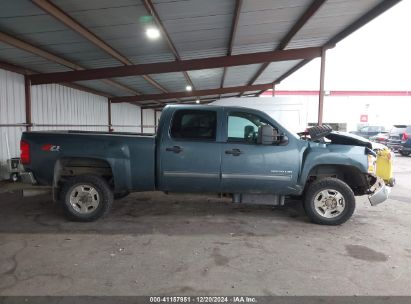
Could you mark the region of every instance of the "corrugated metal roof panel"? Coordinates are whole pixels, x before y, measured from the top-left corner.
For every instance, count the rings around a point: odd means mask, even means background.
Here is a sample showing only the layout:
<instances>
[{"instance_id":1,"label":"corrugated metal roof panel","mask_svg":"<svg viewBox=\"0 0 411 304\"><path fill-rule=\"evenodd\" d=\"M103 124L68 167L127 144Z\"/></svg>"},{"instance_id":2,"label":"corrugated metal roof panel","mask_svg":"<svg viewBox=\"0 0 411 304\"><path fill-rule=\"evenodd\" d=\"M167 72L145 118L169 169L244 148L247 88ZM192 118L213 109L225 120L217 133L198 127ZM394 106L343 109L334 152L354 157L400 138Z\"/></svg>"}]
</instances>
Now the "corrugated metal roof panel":
<instances>
[{"instance_id":1,"label":"corrugated metal roof panel","mask_svg":"<svg viewBox=\"0 0 411 304\"><path fill-rule=\"evenodd\" d=\"M117 1L109 0L69 0L71 1L63 0L53 0L53 3L60 7L65 11L71 13L79 11L90 10L105 9L136 5L136 0L115 0Z\"/></svg>"},{"instance_id":2,"label":"corrugated metal roof panel","mask_svg":"<svg viewBox=\"0 0 411 304\"><path fill-rule=\"evenodd\" d=\"M233 54L238 54L242 53L273 50L311 3L311 1L303 0L295 0L287 1L283 0L277 1L259 1L245 0L242 9L238 24L237 34L234 45Z\"/></svg>"},{"instance_id":3,"label":"corrugated metal roof panel","mask_svg":"<svg viewBox=\"0 0 411 304\"><path fill-rule=\"evenodd\" d=\"M330 39L374 7L381 1L379 0L363 0L359 1L355 0L348 0L344 1L340 0L327 0L320 8L317 12L303 27L290 42L287 48L299 48L323 45Z\"/></svg>"},{"instance_id":4,"label":"corrugated metal roof panel","mask_svg":"<svg viewBox=\"0 0 411 304\"><path fill-rule=\"evenodd\" d=\"M207 53L216 53L221 54L221 51L226 52L231 26L231 21L234 10L234 1L208 0L210 1L194 0L192 1L154 1L155 7L174 44L179 52L185 56L182 58L188 58L190 52L196 52L197 55L203 56Z\"/></svg>"},{"instance_id":5,"label":"corrugated metal roof panel","mask_svg":"<svg viewBox=\"0 0 411 304\"><path fill-rule=\"evenodd\" d=\"M174 72L176 73L169 73L150 75L150 77L151 77L158 82L169 91L185 91L186 85L187 85L186 80L184 77L183 73L179 72Z\"/></svg>"},{"instance_id":6,"label":"corrugated metal roof panel","mask_svg":"<svg viewBox=\"0 0 411 304\"><path fill-rule=\"evenodd\" d=\"M259 64L254 64L252 65L239 66L231 67L227 68L225 82L224 86L226 87L235 86L241 86L245 85L249 82L251 78L257 71L261 65Z\"/></svg>"},{"instance_id":7,"label":"corrugated metal roof panel","mask_svg":"<svg viewBox=\"0 0 411 304\"><path fill-rule=\"evenodd\" d=\"M122 1L119 3L111 1L103 1L101 4L96 1L85 0L85 1L55 1L55 3L72 17L126 57L140 55L158 53L165 53L169 50L166 43L163 38L151 42L145 35L146 23L139 21L149 14L141 2Z\"/></svg>"},{"instance_id":8,"label":"corrugated metal roof panel","mask_svg":"<svg viewBox=\"0 0 411 304\"><path fill-rule=\"evenodd\" d=\"M197 0L183 1L167 0L163 1L159 0L154 0L155 7L163 21L181 19L197 18L205 16L228 15L232 14L234 10L234 1L222 0Z\"/></svg>"},{"instance_id":9,"label":"corrugated metal roof panel","mask_svg":"<svg viewBox=\"0 0 411 304\"><path fill-rule=\"evenodd\" d=\"M170 52L165 52L167 53L149 54L130 56L128 56L128 59L133 62L137 64L143 64L161 62L166 62L173 61L175 60L174 55Z\"/></svg>"},{"instance_id":10,"label":"corrugated metal roof panel","mask_svg":"<svg viewBox=\"0 0 411 304\"><path fill-rule=\"evenodd\" d=\"M33 54L13 47L6 44L0 42L0 60L19 66L20 66L36 71L46 73L50 72L67 71L72 70L59 64L55 63Z\"/></svg>"},{"instance_id":11,"label":"corrugated metal roof panel","mask_svg":"<svg viewBox=\"0 0 411 304\"><path fill-rule=\"evenodd\" d=\"M221 79L223 75L223 68L219 68L217 69L210 69L193 71L189 71L188 73L194 85L197 90L212 89L220 87L221 81Z\"/></svg>"},{"instance_id":12,"label":"corrugated metal roof panel","mask_svg":"<svg viewBox=\"0 0 411 304\"><path fill-rule=\"evenodd\" d=\"M114 78L115 81L122 84L126 85L126 86L131 88L144 94L153 94L162 93L162 91L161 91L149 83L140 76L130 76L132 77L128 77ZM128 95L130 94L125 94L123 91L123 95Z\"/></svg>"},{"instance_id":13,"label":"corrugated metal roof panel","mask_svg":"<svg viewBox=\"0 0 411 304\"><path fill-rule=\"evenodd\" d=\"M257 79L254 83L255 84L261 84L268 83L272 82L278 78L287 71L293 67L301 61L302 60L291 60L293 61L274 62L268 65L268 66L264 71Z\"/></svg>"},{"instance_id":14,"label":"corrugated metal roof panel","mask_svg":"<svg viewBox=\"0 0 411 304\"><path fill-rule=\"evenodd\" d=\"M144 32L145 26L140 18L149 15L141 1L129 0L112 1L108 0L52 0L53 3L135 63L161 62L175 60L163 38L153 41L147 39ZM183 59L188 59L219 56L225 55L227 51L235 2L231 0L153 0L154 5L172 40ZM15 0L13 1L0 1L0 27L5 31L87 68L94 68L121 65L118 61L75 32L40 9L29 0ZM260 52L274 49L299 18L311 4L313 0L244 0L239 18L237 32L234 42L233 54ZM295 48L321 45L379 3L382 0L328 0L313 17L297 34L291 42L288 48ZM0 44L0 59L12 63L43 72L65 71L69 69L31 54ZM219 87L222 69L205 70L189 72L196 87L200 89ZM227 68L226 86L245 85L261 65ZM162 85L171 91L180 91L185 89L186 81L182 73L171 73L152 76ZM269 77L284 74L292 62L271 64L266 72L258 78L257 83L274 81ZM144 93L158 93L156 89L137 76L120 81ZM95 88L99 87L103 90L117 96L125 94L99 81L88 83Z\"/></svg>"},{"instance_id":15,"label":"corrugated metal roof panel","mask_svg":"<svg viewBox=\"0 0 411 304\"><path fill-rule=\"evenodd\" d=\"M111 85L104 82L100 80L90 80L88 81L79 81L74 83L76 83L83 86L107 93L114 96L123 96L131 94L115 86Z\"/></svg>"}]
</instances>

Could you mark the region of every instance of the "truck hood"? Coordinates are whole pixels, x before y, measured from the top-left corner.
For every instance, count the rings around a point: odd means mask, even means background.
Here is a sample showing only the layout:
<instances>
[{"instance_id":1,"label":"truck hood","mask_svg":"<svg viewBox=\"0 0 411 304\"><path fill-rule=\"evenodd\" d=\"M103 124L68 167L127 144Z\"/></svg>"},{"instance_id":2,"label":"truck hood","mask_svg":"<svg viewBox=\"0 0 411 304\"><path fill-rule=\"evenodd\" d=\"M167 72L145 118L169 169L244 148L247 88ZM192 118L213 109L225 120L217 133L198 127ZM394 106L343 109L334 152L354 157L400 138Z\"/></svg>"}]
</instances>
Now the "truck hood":
<instances>
[{"instance_id":1,"label":"truck hood","mask_svg":"<svg viewBox=\"0 0 411 304\"><path fill-rule=\"evenodd\" d=\"M372 145L370 141L364 138L354 134L342 132L332 131L332 132L324 136L326 138L331 141L332 144L350 145L359 146L363 146L372 149Z\"/></svg>"}]
</instances>

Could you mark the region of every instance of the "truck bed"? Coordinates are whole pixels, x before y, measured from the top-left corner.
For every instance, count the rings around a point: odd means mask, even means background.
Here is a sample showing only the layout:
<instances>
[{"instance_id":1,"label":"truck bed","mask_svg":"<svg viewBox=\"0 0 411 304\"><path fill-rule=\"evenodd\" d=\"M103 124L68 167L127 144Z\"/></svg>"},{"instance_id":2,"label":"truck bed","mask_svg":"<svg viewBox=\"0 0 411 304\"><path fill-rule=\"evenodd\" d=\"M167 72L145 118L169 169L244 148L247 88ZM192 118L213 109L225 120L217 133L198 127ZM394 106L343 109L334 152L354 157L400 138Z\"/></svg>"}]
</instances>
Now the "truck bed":
<instances>
[{"instance_id":1,"label":"truck bed","mask_svg":"<svg viewBox=\"0 0 411 304\"><path fill-rule=\"evenodd\" d=\"M24 132L21 139L30 145L30 163L25 166L26 170L34 172L36 181L41 185L52 185L53 181L54 169L63 162L69 159L77 159L85 158L101 160L109 165L113 175L118 177L115 181L115 187L117 191L128 190L154 190L155 186L155 143L156 139L155 135L122 132L117 133L86 131L36 131L32 132Z\"/></svg>"}]
</instances>

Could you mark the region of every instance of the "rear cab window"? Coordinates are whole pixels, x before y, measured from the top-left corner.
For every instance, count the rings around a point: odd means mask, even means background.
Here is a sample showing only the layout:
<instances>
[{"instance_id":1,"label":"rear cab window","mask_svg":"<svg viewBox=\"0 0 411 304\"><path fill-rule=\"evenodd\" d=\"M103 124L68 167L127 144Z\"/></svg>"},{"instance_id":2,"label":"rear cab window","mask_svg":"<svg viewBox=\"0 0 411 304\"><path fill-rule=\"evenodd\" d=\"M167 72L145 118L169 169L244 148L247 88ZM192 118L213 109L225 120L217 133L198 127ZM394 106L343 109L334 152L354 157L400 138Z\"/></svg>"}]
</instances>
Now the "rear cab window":
<instances>
[{"instance_id":1,"label":"rear cab window","mask_svg":"<svg viewBox=\"0 0 411 304\"><path fill-rule=\"evenodd\" d=\"M214 141L216 140L217 128L217 112L212 110L178 110L174 113L170 130L170 137L174 139L187 140Z\"/></svg>"}]
</instances>

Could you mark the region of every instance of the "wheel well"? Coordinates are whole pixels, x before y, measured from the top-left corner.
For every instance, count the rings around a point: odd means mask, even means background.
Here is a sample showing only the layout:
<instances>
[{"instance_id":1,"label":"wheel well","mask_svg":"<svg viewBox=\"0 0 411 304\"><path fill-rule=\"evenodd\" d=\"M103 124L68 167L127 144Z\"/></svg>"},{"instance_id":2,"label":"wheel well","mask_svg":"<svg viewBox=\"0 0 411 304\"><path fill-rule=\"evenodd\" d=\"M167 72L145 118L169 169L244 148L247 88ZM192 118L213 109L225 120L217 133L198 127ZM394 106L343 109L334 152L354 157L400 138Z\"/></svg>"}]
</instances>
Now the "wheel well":
<instances>
[{"instance_id":1,"label":"wheel well","mask_svg":"<svg viewBox=\"0 0 411 304\"><path fill-rule=\"evenodd\" d=\"M334 177L339 179L345 182L353 191L355 195L361 195L365 194L369 187L366 175L361 172L358 168L352 166L344 165L318 165L311 169L307 177L306 188L312 181L327 177Z\"/></svg>"},{"instance_id":2,"label":"wheel well","mask_svg":"<svg viewBox=\"0 0 411 304\"><path fill-rule=\"evenodd\" d=\"M81 175L87 174L91 174L99 176L107 180L108 184L112 187L114 187L114 182L112 170L110 165L107 161L99 159L91 158L63 158L58 161L55 167L54 176L54 181L53 183L54 187L59 187L62 182L71 177Z\"/></svg>"}]
</instances>

